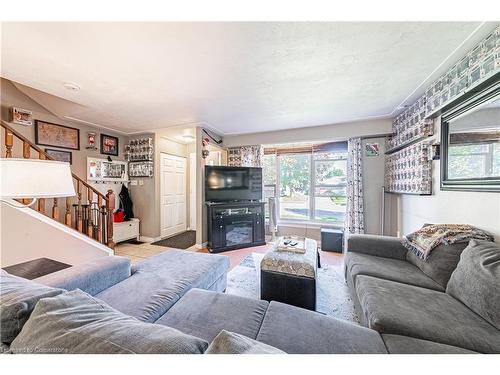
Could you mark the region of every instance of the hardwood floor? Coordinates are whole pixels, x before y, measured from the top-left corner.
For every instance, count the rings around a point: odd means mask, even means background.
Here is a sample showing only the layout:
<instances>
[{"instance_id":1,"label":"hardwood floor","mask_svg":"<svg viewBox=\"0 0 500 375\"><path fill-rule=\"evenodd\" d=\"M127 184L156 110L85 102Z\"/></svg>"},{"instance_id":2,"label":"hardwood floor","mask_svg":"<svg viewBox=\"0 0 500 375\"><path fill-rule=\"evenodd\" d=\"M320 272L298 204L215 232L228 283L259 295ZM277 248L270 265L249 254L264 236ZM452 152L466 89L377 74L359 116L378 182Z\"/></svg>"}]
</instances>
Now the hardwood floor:
<instances>
[{"instance_id":1,"label":"hardwood floor","mask_svg":"<svg viewBox=\"0 0 500 375\"><path fill-rule=\"evenodd\" d=\"M136 245L128 243L117 244L115 248L115 255L130 257L132 264L163 252L172 250L172 248L158 246L147 243ZM246 248L220 253L222 255L228 256L230 261L230 270L237 266L244 259L249 255L253 253L265 253L271 249L271 243L266 245ZM342 265L344 258L343 254L323 251L320 250L320 256L322 264L327 264L337 266ZM209 253L207 248L199 250L193 249L187 249L190 251L196 251L204 253Z\"/></svg>"}]
</instances>

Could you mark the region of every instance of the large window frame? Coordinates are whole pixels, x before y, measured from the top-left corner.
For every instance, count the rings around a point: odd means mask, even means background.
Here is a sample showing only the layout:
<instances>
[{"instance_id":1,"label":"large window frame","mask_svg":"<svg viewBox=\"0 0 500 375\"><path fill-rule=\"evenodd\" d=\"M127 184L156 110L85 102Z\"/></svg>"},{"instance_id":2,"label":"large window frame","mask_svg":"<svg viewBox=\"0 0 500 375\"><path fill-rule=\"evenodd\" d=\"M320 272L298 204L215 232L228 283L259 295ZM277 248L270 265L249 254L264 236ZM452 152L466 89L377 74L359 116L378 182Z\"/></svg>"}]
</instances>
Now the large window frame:
<instances>
[{"instance_id":1,"label":"large window frame","mask_svg":"<svg viewBox=\"0 0 500 375\"><path fill-rule=\"evenodd\" d=\"M273 188L276 201L277 216L279 223L287 223L298 224L303 223L321 225L326 225L336 227L344 227L343 222L331 220L325 220L317 219L316 208L316 192L318 188L346 189L347 183L333 184L318 183L316 176L316 167L317 163L326 162L347 161L347 153L339 158L331 158L319 159L315 158L316 152L305 153L301 152L293 153L292 151L285 154L269 154L264 157L270 156L275 157L275 177L276 175L275 184L264 184L264 188ZM284 155L289 156L297 155L307 156L309 167L309 188L308 195L309 199L308 208L308 214L307 218L298 218L282 217L281 212L281 166L281 159ZM268 212L266 208L266 219L268 216ZM346 195L338 195L342 197L346 197Z\"/></svg>"}]
</instances>

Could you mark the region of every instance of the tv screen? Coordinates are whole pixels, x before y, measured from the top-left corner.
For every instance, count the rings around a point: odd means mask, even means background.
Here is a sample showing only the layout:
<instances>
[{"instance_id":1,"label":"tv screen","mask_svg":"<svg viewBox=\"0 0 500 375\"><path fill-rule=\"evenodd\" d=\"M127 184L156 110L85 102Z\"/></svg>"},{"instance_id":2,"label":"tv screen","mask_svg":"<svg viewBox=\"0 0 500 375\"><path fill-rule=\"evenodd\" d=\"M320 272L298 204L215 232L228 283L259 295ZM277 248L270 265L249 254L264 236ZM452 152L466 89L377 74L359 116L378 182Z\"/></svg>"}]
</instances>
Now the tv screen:
<instances>
[{"instance_id":1,"label":"tv screen","mask_svg":"<svg viewBox=\"0 0 500 375\"><path fill-rule=\"evenodd\" d=\"M231 201L254 200L262 200L262 168L248 167L205 166L205 200L213 202L216 201Z\"/></svg>"}]
</instances>

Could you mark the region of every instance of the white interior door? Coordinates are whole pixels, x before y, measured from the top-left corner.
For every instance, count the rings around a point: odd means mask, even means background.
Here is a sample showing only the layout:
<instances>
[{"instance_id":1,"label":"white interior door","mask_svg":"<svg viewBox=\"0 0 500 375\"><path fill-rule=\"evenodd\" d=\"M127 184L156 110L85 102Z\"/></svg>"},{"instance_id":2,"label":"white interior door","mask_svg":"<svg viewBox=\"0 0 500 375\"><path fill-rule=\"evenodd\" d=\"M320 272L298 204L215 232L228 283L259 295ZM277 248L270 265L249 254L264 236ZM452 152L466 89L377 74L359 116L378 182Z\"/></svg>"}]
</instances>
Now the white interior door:
<instances>
[{"instance_id":1,"label":"white interior door","mask_svg":"<svg viewBox=\"0 0 500 375\"><path fill-rule=\"evenodd\" d=\"M196 230L196 153L190 153L189 166L190 186L189 189L189 228L192 230Z\"/></svg>"},{"instance_id":2,"label":"white interior door","mask_svg":"<svg viewBox=\"0 0 500 375\"><path fill-rule=\"evenodd\" d=\"M161 199L161 237L167 237L181 232L186 230L186 158L179 157L161 153L160 156L161 167L160 171L161 177L161 189L160 193Z\"/></svg>"}]
</instances>

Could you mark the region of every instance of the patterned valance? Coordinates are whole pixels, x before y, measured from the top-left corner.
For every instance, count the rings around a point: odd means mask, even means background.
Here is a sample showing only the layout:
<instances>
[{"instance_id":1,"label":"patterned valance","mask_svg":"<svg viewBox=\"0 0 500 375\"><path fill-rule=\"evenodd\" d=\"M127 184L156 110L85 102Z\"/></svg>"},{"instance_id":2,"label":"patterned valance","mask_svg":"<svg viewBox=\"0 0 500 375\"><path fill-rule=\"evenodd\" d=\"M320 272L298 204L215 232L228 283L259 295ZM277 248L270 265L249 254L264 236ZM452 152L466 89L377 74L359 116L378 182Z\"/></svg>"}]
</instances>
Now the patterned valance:
<instances>
[{"instance_id":1,"label":"patterned valance","mask_svg":"<svg viewBox=\"0 0 500 375\"><path fill-rule=\"evenodd\" d=\"M264 154L263 146L259 145L253 145L249 146L234 147L228 148L228 165L231 166L256 167L262 167L262 158Z\"/></svg>"}]
</instances>

